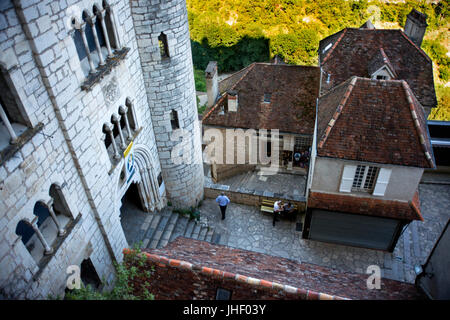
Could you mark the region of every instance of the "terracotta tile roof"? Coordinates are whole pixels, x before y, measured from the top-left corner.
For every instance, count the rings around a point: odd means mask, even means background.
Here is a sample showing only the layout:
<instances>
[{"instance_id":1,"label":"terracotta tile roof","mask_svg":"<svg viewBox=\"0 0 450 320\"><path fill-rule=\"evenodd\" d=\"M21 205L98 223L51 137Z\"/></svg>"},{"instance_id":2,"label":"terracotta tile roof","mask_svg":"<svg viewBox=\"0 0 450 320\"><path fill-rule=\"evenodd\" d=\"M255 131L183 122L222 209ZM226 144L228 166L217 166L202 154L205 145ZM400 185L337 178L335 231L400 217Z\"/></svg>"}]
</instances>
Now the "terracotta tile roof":
<instances>
[{"instance_id":1,"label":"terracotta tile roof","mask_svg":"<svg viewBox=\"0 0 450 320\"><path fill-rule=\"evenodd\" d=\"M413 285L388 279L381 279L381 290L368 290L366 285L367 275L347 272L307 263L300 263L296 261L280 257L208 243L208 242L179 237L162 249L146 249L149 258L163 264L197 270L212 277L223 277L252 284L256 287L265 287L294 293L302 299L337 299L341 297L349 299L378 299L382 300L389 299L418 299L422 298Z\"/></svg>"},{"instance_id":2,"label":"terracotta tile roof","mask_svg":"<svg viewBox=\"0 0 450 320\"><path fill-rule=\"evenodd\" d=\"M390 80L373 80L356 77L352 77L320 97L318 109L318 133L317 154L321 156L352 160L427 168L434 168L435 164L430 139L422 106L415 98L406 81Z\"/></svg>"},{"instance_id":3,"label":"terracotta tile roof","mask_svg":"<svg viewBox=\"0 0 450 320\"><path fill-rule=\"evenodd\" d=\"M261 63L255 63L230 89L238 92L238 112L230 112L220 115L220 108L227 104L226 94L222 96L214 106L207 112L202 121L204 125L209 125L238 128L269 129L278 129L282 132L287 132L303 134L313 134L315 118L316 100L319 92L320 74L320 69L316 67ZM271 103L264 103L263 99L265 93L271 94Z\"/></svg>"},{"instance_id":4,"label":"terracotta tile roof","mask_svg":"<svg viewBox=\"0 0 450 320\"><path fill-rule=\"evenodd\" d=\"M417 191L411 202L405 202L363 197L354 195L336 194L317 192L310 192L308 199L308 208L313 208L340 212L375 216L399 219L402 220L424 220L421 214L418 193Z\"/></svg>"},{"instance_id":5,"label":"terracotta tile roof","mask_svg":"<svg viewBox=\"0 0 450 320\"><path fill-rule=\"evenodd\" d=\"M382 47L399 79L406 80L417 98L424 107L435 107L437 103L434 86L432 62L425 52L411 41L402 30L394 30L346 28L337 33L322 40L319 45L319 54L320 64L324 72L331 74L330 82L326 83L326 77L323 77L322 93L354 76L369 77L368 64ZM323 53L323 48L332 43L332 48Z\"/></svg>"}]
</instances>

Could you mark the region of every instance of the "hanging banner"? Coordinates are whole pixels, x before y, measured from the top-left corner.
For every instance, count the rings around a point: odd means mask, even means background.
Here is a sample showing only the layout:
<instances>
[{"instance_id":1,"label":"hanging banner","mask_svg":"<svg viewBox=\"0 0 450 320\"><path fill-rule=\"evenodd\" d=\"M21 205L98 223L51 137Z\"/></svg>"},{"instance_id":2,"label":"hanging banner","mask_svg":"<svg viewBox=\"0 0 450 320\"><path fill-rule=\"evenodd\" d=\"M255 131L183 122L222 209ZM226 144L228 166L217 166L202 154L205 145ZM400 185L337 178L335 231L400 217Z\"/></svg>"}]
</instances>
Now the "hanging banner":
<instances>
[{"instance_id":1,"label":"hanging banner","mask_svg":"<svg viewBox=\"0 0 450 320\"><path fill-rule=\"evenodd\" d=\"M134 157L134 153L133 142L132 140L126 149L123 154L124 155L125 163L126 183L128 183L133 176L135 172Z\"/></svg>"}]
</instances>

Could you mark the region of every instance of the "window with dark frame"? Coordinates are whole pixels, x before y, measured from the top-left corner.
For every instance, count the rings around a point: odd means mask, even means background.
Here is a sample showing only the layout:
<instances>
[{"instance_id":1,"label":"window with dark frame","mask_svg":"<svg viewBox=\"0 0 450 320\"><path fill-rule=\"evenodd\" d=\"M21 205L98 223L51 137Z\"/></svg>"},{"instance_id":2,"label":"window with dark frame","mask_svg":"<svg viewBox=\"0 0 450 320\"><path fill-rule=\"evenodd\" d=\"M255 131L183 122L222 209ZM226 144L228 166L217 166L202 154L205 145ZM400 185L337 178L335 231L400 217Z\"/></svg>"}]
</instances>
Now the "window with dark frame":
<instances>
[{"instance_id":1,"label":"window with dark frame","mask_svg":"<svg viewBox=\"0 0 450 320\"><path fill-rule=\"evenodd\" d=\"M158 186L160 187L162 185L163 181L162 177L162 173L160 172L157 178L158 182Z\"/></svg>"},{"instance_id":2,"label":"window with dark frame","mask_svg":"<svg viewBox=\"0 0 450 320\"><path fill-rule=\"evenodd\" d=\"M172 129L173 130L178 129L180 128L178 116L177 111L173 110L172 110L170 114L170 118Z\"/></svg>"},{"instance_id":3,"label":"window with dark frame","mask_svg":"<svg viewBox=\"0 0 450 320\"><path fill-rule=\"evenodd\" d=\"M233 293L229 290L221 288L217 288L216 292L216 296L215 299L218 300L231 300L231 293Z\"/></svg>"},{"instance_id":4,"label":"window with dark frame","mask_svg":"<svg viewBox=\"0 0 450 320\"><path fill-rule=\"evenodd\" d=\"M163 32L158 36L158 40L160 52L162 58L167 58L169 57L168 44L167 37Z\"/></svg>"},{"instance_id":5,"label":"window with dark frame","mask_svg":"<svg viewBox=\"0 0 450 320\"><path fill-rule=\"evenodd\" d=\"M356 169L354 178L352 186L352 191L357 191L370 192L373 190L379 169L378 167L361 165L358 165Z\"/></svg>"}]
</instances>

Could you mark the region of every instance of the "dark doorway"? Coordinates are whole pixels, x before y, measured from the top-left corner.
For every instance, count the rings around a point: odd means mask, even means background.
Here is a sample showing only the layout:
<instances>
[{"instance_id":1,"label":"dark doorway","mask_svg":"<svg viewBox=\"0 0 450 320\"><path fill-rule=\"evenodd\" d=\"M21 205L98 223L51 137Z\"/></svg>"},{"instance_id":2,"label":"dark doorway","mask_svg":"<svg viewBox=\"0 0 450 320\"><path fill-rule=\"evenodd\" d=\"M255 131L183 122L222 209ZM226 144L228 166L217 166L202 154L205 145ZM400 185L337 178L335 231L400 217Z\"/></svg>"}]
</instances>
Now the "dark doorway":
<instances>
[{"instance_id":1,"label":"dark doorway","mask_svg":"<svg viewBox=\"0 0 450 320\"><path fill-rule=\"evenodd\" d=\"M100 289L101 285L101 281L90 258L83 260L81 264L81 279L83 283L86 288L89 284L94 289Z\"/></svg>"},{"instance_id":2,"label":"dark doorway","mask_svg":"<svg viewBox=\"0 0 450 320\"><path fill-rule=\"evenodd\" d=\"M122 209L125 202L128 206L132 205L131 206L136 208L140 210L144 210L141 201L137 184L136 183L132 183L129 187L122 199Z\"/></svg>"}]
</instances>

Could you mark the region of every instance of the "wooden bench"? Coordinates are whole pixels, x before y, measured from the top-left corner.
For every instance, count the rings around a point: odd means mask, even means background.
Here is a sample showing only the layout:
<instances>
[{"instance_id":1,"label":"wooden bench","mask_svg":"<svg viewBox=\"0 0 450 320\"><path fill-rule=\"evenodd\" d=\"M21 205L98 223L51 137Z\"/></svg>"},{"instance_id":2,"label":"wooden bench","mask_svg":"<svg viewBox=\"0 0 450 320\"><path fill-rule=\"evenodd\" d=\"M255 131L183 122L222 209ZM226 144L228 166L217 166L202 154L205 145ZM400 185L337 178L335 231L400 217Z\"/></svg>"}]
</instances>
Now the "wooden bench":
<instances>
[{"instance_id":1,"label":"wooden bench","mask_svg":"<svg viewBox=\"0 0 450 320\"><path fill-rule=\"evenodd\" d=\"M260 211L266 213L274 214L273 213L273 211L275 200L265 199L263 199L261 203ZM291 214L285 214L281 213L280 216L281 218L285 218L293 220L295 220L296 216L298 212L298 208L297 205L293 204L294 210Z\"/></svg>"}]
</instances>

